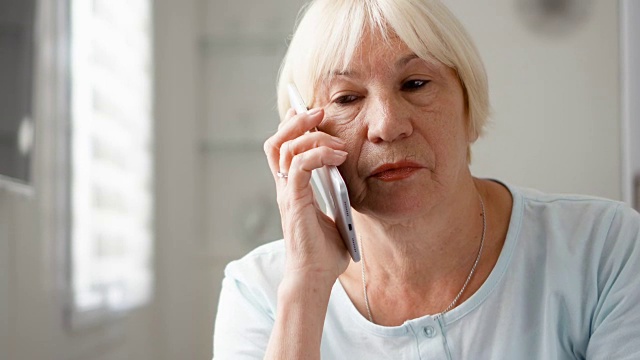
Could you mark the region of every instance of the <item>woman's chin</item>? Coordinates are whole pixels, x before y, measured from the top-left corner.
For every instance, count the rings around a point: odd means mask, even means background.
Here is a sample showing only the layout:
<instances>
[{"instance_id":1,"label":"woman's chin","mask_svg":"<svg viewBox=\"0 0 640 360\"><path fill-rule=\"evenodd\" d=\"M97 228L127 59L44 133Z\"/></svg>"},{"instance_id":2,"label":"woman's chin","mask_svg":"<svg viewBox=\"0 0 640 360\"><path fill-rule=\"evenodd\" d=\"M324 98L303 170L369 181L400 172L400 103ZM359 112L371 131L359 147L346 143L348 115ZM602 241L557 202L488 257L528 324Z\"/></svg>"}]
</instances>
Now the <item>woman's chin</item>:
<instances>
[{"instance_id":1,"label":"woman's chin","mask_svg":"<svg viewBox=\"0 0 640 360\"><path fill-rule=\"evenodd\" d=\"M428 176L412 176L398 181L386 182L382 182L375 179L369 179L366 184L367 190L364 197L359 202L351 204L357 212L383 219L394 220L399 221L417 217L424 214L431 206L437 202L436 198L441 192L437 189L438 185Z\"/></svg>"},{"instance_id":2,"label":"woman's chin","mask_svg":"<svg viewBox=\"0 0 640 360\"><path fill-rule=\"evenodd\" d=\"M428 200L426 196L426 191L421 194L416 196L410 196L413 194L404 194L392 197L381 197L376 199L370 198L360 206L354 208L357 212L391 222L400 222L418 217L423 215L425 210L429 208Z\"/></svg>"}]
</instances>

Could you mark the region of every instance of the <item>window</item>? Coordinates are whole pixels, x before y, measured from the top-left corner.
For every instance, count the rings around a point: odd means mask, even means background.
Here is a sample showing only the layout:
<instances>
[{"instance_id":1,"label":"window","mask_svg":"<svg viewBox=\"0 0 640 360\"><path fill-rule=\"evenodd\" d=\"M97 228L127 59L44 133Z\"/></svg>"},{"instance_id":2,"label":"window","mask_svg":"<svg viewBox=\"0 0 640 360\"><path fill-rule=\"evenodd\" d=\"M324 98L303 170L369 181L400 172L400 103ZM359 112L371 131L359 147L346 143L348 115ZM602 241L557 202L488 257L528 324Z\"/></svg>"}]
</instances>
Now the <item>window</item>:
<instances>
[{"instance_id":1,"label":"window","mask_svg":"<svg viewBox=\"0 0 640 360\"><path fill-rule=\"evenodd\" d=\"M150 299L152 280L153 206L152 157L152 41L150 0L71 0L71 85L70 216L70 275L73 321L80 319L82 314L102 314L113 310L120 311L143 304Z\"/></svg>"}]
</instances>

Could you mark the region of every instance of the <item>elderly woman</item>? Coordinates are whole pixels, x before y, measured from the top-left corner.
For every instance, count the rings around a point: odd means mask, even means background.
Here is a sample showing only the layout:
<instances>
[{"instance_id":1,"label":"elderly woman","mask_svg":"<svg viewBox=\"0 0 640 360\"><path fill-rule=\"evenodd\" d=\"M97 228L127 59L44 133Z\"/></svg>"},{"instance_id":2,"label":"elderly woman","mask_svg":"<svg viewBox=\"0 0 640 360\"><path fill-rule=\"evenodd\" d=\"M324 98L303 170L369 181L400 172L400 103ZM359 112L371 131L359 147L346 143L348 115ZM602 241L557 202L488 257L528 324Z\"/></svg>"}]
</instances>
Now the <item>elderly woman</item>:
<instances>
[{"instance_id":1,"label":"elderly woman","mask_svg":"<svg viewBox=\"0 0 640 360\"><path fill-rule=\"evenodd\" d=\"M452 14L437 0L317 0L310 4L298 26L281 69L278 93L282 122L277 132L265 142L265 151L276 183L284 240L262 246L227 267L217 316L214 345L215 358L223 359L640 359L640 228L639 214L620 203L590 197L550 195L472 176L469 169L470 145L481 135L489 113L487 82L482 63L470 38ZM347 185L362 254L361 262L352 262L334 224L316 205L310 183L311 171L325 165L337 165ZM295 82L312 109L297 115L290 107L285 85Z\"/></svg>"}]
</instances>

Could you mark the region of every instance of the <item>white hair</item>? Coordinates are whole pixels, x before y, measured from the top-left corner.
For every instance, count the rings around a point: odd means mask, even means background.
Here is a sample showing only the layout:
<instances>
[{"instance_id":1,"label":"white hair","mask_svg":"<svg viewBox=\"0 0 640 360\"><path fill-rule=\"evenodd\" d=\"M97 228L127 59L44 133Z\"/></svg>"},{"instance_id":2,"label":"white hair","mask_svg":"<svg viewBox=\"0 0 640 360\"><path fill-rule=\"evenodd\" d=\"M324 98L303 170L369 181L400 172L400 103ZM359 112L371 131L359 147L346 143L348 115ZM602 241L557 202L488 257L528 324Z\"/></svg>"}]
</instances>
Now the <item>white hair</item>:
<instances>
[{"instance_id":1,"label":"white hair","mask_svg":"<svg viewBox=\"0 0 640 360\"><path fill-rule=\"evenodd\" d=\"M477 49L463 26L439 0L315 0L308 4L298 24L280 69L278 84L278 108L281 119L290 107L286 84L294 82L310 107L314 105L318 85L332 72L346 70L366 31L372 34L379 33L386 42L392 32L419 57L431 61L436 60L456 71L462 85L469 116L469 130L473 140L481 135L490 113L487 76Z\"/></svg>"}]
</instances>

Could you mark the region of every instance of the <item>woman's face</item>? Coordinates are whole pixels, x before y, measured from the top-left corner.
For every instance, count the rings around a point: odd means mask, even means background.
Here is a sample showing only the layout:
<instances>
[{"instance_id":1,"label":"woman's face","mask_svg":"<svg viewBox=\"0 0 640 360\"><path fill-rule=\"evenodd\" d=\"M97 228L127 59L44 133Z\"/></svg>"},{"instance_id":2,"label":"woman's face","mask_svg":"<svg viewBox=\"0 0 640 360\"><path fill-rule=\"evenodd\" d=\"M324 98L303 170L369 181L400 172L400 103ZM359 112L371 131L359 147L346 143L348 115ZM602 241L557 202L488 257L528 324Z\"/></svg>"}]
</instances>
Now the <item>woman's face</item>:
<instances>
[{"instance_id":1,"label":"woman's face","mask_svg":"<svg viewBox=\"0 0 640 360\"><path fill-rule=\"evenodd\" d=\"M392 40L388 47L380 38L370 37L363 41L347 71L333 74L326 79L319 90L316 105L325 108L325 118L318 129L347 140L348 159L339 168L347 184L352 206L356 211L391 220L407 219L433 207L455 192L456 187L470 177L467 160L467 148L471 140L467 130L467 112L462 88L455 71L440 63L432 63L420 59L399 40Z\"/></svg>"}]
</instances>

